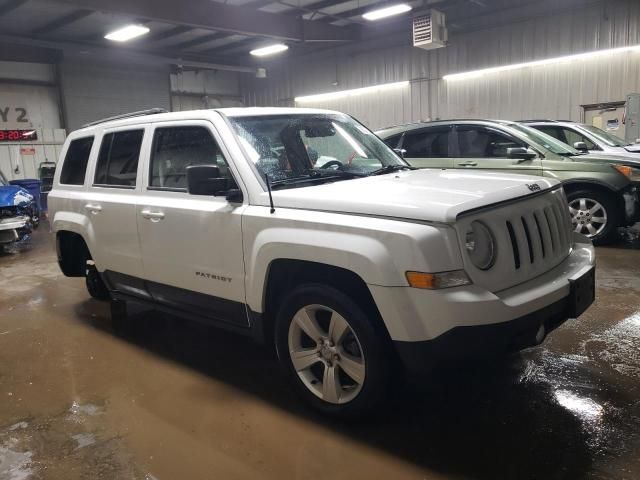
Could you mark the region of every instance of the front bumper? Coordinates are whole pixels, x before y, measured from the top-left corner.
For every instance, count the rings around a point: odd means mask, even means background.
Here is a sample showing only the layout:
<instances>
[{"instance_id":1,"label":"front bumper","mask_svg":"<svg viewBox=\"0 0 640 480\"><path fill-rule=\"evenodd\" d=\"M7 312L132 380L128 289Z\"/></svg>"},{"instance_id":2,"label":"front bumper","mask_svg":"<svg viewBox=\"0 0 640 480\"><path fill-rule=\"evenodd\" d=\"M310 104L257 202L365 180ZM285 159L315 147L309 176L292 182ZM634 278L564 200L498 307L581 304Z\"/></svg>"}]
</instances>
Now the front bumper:
<instances>
[{"instance_id":1,"label":"front bumper","mask_svg":"<svg viewBox=\"0 0 640 480\"><path fill-rule=\"evenodd\" d=\"M571 307L568 296L540 310L510 321L488 325L456 327L433 340L418 342L394 342L395 349L403 364L412 377L427 373L441 365L449 364L453 362L475 358L496 356L510 352L515 352L541 343L547 335L566 321L570 316Z\"/></svg>"},{"instance_id":2,"label":"front bumper","mask_svg":"<svg viewBox=\"0 0 640 480\"><path fill-rule=\"evenodd\" d=\"M5 243L10 243L19 239L26 232L30 231L30 218L26 216L13 217L0 219L0 244Z\"/></svg>"},{"instance_id":3,"label":"front bumper","mask_svg":"<svg viewBox=\"0 0 640 480\"><path fill-rule=\"evenodd\" d=\"M398 352L409 368L417 356L419 364L438 357L462 357L494 352L499 349L508 351L532 345L540 341L536 336L542 324L545 328L541 338L571 316L571 284L586 274L595 267L595 253L592 245L586 238L576 234L574 247L568 257L559 265L542 275L517 286L494 293L474 285L436 291L415 289L407 287L386 287L370 286L371 292Z\"/></svg>"},{"instance_id":4,"label":"front bumper","mask_svg":"<svg viewBox=\"0 0 640 480\"><path fill-rule=\"evenodd\" d=\"M640 220L640 184L633 184L622 192L622 196L624 201L625 213L625 226L632 225Z\"/></svg>"}]
</instances>

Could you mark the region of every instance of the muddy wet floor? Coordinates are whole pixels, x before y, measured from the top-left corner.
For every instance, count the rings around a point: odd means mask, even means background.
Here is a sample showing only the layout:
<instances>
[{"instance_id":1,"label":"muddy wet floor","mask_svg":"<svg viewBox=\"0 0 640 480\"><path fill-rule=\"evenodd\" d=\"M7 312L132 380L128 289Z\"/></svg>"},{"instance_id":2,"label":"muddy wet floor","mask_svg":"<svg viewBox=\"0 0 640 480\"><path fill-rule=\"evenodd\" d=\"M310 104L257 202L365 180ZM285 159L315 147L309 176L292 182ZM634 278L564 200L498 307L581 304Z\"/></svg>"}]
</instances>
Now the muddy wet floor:
<instances>
[{"instance_id":1,"label":"muddy wet floor","mask_svg":"<svg viewBox=\"0 0 640 480\"><path fill-rule=\"evenodd\" d=\"M309 412L286 386L271 352L242 338L150 312L135 313L137 329L133 338L124 339L113 333L108 305L89 299L81 279L67 279L60 274L45 225L29 243L0 256L0 480L45 479L335 479L580 479L640 479L640 252L636 233L627 231L617 246L598 249L598 296L596 304L577 321L568 321L539 347L502 361L453 368L419 386L399 388L391 405L376 418L362 424L345 426Z\"/></svg>"}]
</instances>

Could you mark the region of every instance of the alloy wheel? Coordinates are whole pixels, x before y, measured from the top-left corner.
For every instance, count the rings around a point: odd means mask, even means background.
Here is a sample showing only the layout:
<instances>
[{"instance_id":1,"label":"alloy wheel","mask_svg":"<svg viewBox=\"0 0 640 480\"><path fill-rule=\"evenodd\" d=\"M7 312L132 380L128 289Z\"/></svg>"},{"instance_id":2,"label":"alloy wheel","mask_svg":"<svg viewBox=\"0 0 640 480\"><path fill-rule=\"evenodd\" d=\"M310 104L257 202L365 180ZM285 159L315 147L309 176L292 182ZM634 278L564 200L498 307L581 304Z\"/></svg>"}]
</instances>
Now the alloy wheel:
<instances>
[{"instance_id":1,"label":"alloy wheel","mask_svg":"<svg viewBox=\"0 0 640 480\"><path fill-rule=\"evenodd\" d=\"M289 354L294 369L305 386L320 399L333 404L342 404L353 400L362 389L365 378L365 358L358 338L346 319L333 309L320 305L309 305L300 309L294 316L289 326L288 339Z\"/></svg>"},{"instance_id":2,"label":"alloy wheel","mask_svg":"<svg viewBox=\"0 0 640 480\"><path fill-rule=\"evenodd\" d=\"M588 198L577 198L569 201L569 209L574 231L585 235L589 237L594 237L603 231L607 224L607 212L603 205L594 199Z\"/></svg>"}]
</instances>

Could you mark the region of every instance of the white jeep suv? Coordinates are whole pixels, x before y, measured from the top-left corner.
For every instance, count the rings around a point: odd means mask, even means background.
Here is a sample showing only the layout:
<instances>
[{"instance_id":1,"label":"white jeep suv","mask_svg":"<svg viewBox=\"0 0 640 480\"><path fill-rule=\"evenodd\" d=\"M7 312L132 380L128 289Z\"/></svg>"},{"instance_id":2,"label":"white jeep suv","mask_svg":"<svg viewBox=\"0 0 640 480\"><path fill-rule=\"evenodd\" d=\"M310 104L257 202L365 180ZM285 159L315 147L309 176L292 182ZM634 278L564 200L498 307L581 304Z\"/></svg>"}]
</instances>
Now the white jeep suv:
<instances>
[{"instance_id":1,"label":"white jeep suv","mask_svg":"<svg viewBox=\"0 0 640 480\"><path fill-rule=\"evenodd\" d=\"M588 238L572 232L563 189L555 180L517 175L446 170L414 170L365 127L342 113L307 109L253 108L162 113L154 109L97 122L72 133L65 143L48 202L61 270L68 276L85 276L90 295L117 303L140 302L168 312L203 321L274 344L281 363L297 390L314 406L327 413L350 416L371 412L385 397L391 380L400 370L415 373L460 357L517 350L540 343L553 328L583 312L594 301L594 250Z\"/></svg>"}]
</instances>

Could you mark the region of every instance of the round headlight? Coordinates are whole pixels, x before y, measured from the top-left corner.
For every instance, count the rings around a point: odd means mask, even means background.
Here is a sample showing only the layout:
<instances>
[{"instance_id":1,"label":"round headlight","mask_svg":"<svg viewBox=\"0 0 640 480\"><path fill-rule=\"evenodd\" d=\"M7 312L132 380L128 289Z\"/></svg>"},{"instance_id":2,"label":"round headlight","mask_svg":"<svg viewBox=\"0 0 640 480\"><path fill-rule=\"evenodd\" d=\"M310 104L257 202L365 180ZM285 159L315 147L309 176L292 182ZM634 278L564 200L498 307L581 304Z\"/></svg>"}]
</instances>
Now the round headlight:
<instances>
[{"instance_id":1,"label":"round headlight","mask_svg":"<svg viewBox=\"0 0 640 480\"><path fill-rule=\"evenodd\" d=\"M495 261L496 253L495 242L492 234L488 227L478 221L473 221L468 228L465 240L467 252L472 263L478 268L482 270L487 270L492 267Z\"/></svg>"}]
</instances>

